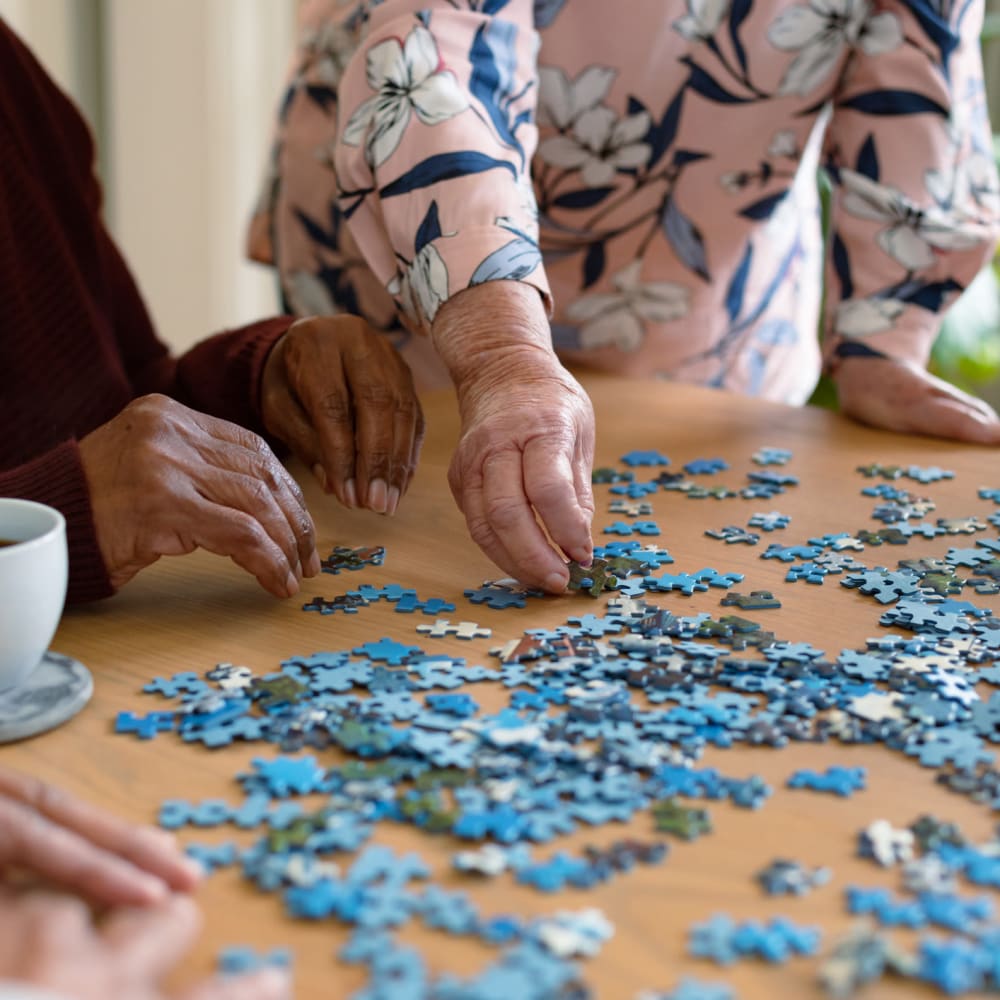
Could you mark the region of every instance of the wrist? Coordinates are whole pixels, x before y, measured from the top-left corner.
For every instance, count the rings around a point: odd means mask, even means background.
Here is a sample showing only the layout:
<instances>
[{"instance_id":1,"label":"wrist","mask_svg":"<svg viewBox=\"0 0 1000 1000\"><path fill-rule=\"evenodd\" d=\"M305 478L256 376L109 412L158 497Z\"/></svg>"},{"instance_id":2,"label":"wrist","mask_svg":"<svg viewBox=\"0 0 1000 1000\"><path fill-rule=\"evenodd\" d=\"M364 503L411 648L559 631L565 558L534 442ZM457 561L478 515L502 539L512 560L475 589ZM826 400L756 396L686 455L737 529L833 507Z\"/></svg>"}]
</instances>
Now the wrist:
<instances>
[{"instance_id":1,"label":"wrist","mask_svg":"<svg viewBox=\"0 0 1000 1000\"><path fill-rule=\"evenodd\" d=\"M454 296L440 308L431 330L432 342L447 367L460 394L470 384L493 379L496 368L509 369L512 364L541 370L561 368L552 346L550 328L543 298L533 286L520 282L506 280L489 282L465 289Z\"/></svg>"}]
</instances>

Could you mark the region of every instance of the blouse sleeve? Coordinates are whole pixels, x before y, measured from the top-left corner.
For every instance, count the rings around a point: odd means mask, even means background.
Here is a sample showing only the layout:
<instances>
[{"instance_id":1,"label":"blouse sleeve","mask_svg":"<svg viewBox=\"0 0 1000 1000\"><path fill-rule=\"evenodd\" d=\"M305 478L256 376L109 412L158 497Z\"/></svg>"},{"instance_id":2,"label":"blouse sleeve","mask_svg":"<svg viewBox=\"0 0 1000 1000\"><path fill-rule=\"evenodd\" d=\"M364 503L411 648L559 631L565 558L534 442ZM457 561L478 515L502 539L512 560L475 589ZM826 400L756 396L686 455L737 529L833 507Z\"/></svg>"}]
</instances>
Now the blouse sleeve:
<instances>
[{"instance_id":1,"label":"blouse sleeve","mask_svg":"<svg viewBox=\"0 0 1000 1000\"><path fill-rule=\"evenodd\" d=\"M334 152L341 211L370 269L394 297L411 327L427 332L441 304L461 290L491 280L518 280L534 285L548 300L549 291L539 252L537 213L528 170L536 144L537 41L531 0L469 0L457 3L444 0L389 0L374 8L365 39L348 63L338 86L338 136Z\"/></svg>"},{"instance_id":2,"label":"blouse sleeve","mask_svg":"<svg viewBox=\"0 0 1000 1000\"><path fill-rule=\"evenodd\" d=\"M950 23L933 14L930 5L887 2L853 53L834 98L832 120L827 135L827 162L833 185L827 279L824 356L830 370L843 355L874 353L925 365L945 309L969 283L994 251L1000 216L1000 198L987 116L979 41L984 5L974 2L954 5Z\"/></svg>"}]
</instances>

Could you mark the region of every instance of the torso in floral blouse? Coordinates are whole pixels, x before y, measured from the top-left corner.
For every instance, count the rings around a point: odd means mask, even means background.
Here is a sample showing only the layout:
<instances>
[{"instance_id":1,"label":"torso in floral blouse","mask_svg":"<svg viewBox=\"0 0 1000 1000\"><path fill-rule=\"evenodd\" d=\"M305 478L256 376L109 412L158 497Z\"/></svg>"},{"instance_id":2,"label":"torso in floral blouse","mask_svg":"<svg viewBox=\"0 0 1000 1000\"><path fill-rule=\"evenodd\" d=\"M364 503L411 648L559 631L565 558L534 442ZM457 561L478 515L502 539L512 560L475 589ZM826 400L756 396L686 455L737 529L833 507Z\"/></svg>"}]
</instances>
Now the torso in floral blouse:
<instances>
[{"instance_id":1,"label":"torso in floral blouse","mask_svg":"<svg viewBox=\"0 0 1000 1000\"><path fill-rule=\"evenodd\" d=\"M352 311L399 334L424 383L429 381L427 332L441 303L468 286L499 278L528 282L551 299L553 340L561 356L574 364L622 373L680 379L797 403L808 397L820 369L817 332L825 267L824 353L871 350L924 363L942 310L977 271L992 248L1000 205L987 125L978 40L983 5L975 0L807 0L616 0L388 0L359 3L321 0L304 6L304 37L281 113L269 177L251 233L251 253L278 266L286 302L297 313ZM829 252L824 262L816 168L822 162L831 180Z\"/></svg>"}]
</instances>

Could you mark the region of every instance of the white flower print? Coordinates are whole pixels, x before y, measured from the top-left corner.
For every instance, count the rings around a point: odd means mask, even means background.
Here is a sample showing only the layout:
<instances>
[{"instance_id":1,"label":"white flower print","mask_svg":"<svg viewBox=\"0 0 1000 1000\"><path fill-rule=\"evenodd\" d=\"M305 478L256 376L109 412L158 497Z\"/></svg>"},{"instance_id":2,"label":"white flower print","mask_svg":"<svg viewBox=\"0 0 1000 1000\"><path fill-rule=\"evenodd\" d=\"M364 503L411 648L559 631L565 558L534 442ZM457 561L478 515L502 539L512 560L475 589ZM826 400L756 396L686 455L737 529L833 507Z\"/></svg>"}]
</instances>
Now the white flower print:
<instances>
[{"instance_id":1,"label":"white flower print","mask_svg":"<svg viewBox=\"0 0 1000 1000\"><path fill-rule=\"evenodd\" d=\"M432 324L438 310L448 297L449 276L446 264L433 243L428 243L417 254L405 272L395 275L387 285L389 293L399 298L408 316L419 326L423 326L422 316L428 327Z\"/></svg>"},{"instance_id":2,"label":"white flower print","mask_svg":"<svg viewBox=\"0 0 1000 1000\"><path fill-rule=\"evenodd\" d=\"M673 28L684 37L693 41L698 40L703 41L713 37L729 7L729 0L687 0L687 13L673 23Z\"/></svg>"},{"instance_id":3,"label":"white flower print","mask_svg":"<svg viewBox=\"0 0 1000 1000\"><path fill-rule=\"evenodd\" d=\"M754 178L753 174L745 170L728 171L721 175L719 179L721 185L727 193L736 195L742 193Z\"/></svg>"},{"instance_id":4,"label":"white flower print","mask_svg":"<svg viewBox=\"0 0 1000 1000\"><path fill-rule=\"evenodd\" d=\"M663 323L681 318L687 314L689 306L689 291L677 283L660 281L641 283L640 278L642 260L635 260L612 278L616 291L607 293L593 293L571 302L566 311L567 317L583 324L580 333L580 347L586 349L615 346L624 351L638 350L644 336L644 321Z\"/></svg>"},{"instance_id":5,"label":"white flower print","mask_svg":"<svg viewBox=\"0 0 1000 1000\"><path fill-rule=\"evenodd\" d=\"M583 113L597 107L605 98L616 75L616 70L600 66L588 66L572 82L561 68L541 67L539 73L538 119L540 124L563 130L570 128Z\"/></svg>"},{"instance_id":6,"label":"white flower print","mask_svg":"<svg viewBox=\"0 0 1000 1000\"><path fill-rule=\"evenodd\" d=\"M991 216L1000 213L1000 193L995 165L989 157L981 153L971 153L964 159L957 160L942 169L931 169L925 172L925 185L937 205L944 210L968 211L974 204Z\"/></svg>"},{"instance_id":7,"label":"white flower print","mask_svg":"<svg viewBox=\"0 0 1000 1000\"><path fill-rule=\"evenodd\" d=\"M883 299L868 298L843 301L838 307L835 322L835 331L843 336L851 338L859 338L886 330L891 328L895 320L904 310L904 303L894 299Z\"/></svg>"},{"instance_id":8,"label":"white flower print","mask_svg":"<svg viewBox=\"0 0 1000 1000\"><path fill-rule=\"evenodd\" d=\"M340 311L334 302L327 285L315 274L300 270L289 274L286 284L285 293L294 314L299 316L322 315L332 315Z\"/></svg>"},{"instance_id":9,"label":"white flower print","mask_svg":"<svg viewBox=\"0 0 1000 1000\"><path fill-rule=\"evenodd\" d=\"M310 31L303 37L302 48L306 53L316 79L332 87L337 87L347 65L357 48L357 39L355 33L351 32L340 22L332 21Z\"/></svg>"},{"instance_id":10,"label":"white flower print","mask_svg":"<svg viewBox=\"0 0 1000 1000\"><path fill-rule=\"evenodd\" d=\"M961 222L933 207L922 208L897 189L881 184L853 170L842 168L839 175L845 192L842 202L843 209L854 216L888 224L876 237L882 249L908 270L914 271L929 267L936 261L934 249L966 249L979 245L984 237L972 227L965 229Z\"/></svg>"},{"instance_id":11,"label":"white flower print","mask_svg":"<svg viewBox=\"0 0 1000 1000\"><path fill-rule=\"evenodd\" d=\"M767 151L769 156L774 157L795 158L798 154L798 144L795 132L790 129L782 130L774 134Z\"/></svg>"},{"instance_id":12,"label":"white flower print","mask_svg":"<svg viewBox=\"0 0 1000 1000\"><path fill-rule=\"evenodd\" d=\"M348 146L359 146L364 138L366 146L366 158L371 166L376 167L384 163L396 149L411 119L412 111L424 125L434 125L452 118L467 108L469 100L450 71L440 69L440 58L435 40L426 28L417 25L409 34L402 45L395 37L376 44L367 51L366 68L368 84L377 94L362 103L351 115L341 139Z\"/></svg>"},{"instance_id":13,"label":"white flower print","mask_svg":"<svg viewBox=\"0 0 1000 1000\"><path fill-rule=\"evenodd\" d=\"M640 141L648 132L650 125L650 116L644 111L619 119L611 108L600 106L584 112L576 119L569 134L549 136L538 146L538 155L544 162L563 168L580 170L584 183L590 187L598 187L611 184L618 168L638 168L644 166L650 158L651 150L648 144Z\"/></svg>"},{"instance_id":14,"label":"white flower print","mask_svg":"<svg viewBox=\"0 0 1000 1000\"><path fill-rule=\"evenodd\" d=\"M827 79L848 48L859 48L869 55L878 55L896 49L903 41L902 28L896 16L888 11L873 15L869 0L808 0L807 4L797 5L782 12L769 27L768 38L779 50L799 52L787 69L779 86L778 94L806 96Z\"/></svg>"}]
</instances>

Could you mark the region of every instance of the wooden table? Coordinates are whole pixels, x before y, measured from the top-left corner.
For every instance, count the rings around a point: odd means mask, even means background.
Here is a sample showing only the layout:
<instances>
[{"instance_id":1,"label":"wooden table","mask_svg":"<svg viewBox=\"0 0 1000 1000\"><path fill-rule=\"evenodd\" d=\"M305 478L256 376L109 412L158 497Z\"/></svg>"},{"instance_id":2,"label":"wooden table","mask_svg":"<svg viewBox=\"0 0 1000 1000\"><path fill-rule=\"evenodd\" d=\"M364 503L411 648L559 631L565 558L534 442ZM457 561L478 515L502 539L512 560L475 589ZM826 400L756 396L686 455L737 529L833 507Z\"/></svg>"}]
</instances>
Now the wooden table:
<instances>
[{"instance_id":1,"label":"wooden table","mask_svg":"<svg viewBox=\"0 0 1000 1000\"><path fill-rule=\"evenodd\" d=\"M500 880L470 883L449 871L456 840L390 824L379 826L377 840L421 853L444 886L467 888L484 913L546 914L561 908L601 907L617 929L613 940L583 971L600 998L632 998L641 988L671 989L681 974L732 982L741 998L817 998L816 961L797 959L777 968L748 960L727 971L686 957L686 928L720 910L741 918L787 915L799 922L822 925L827 945L852 923L842 904L845 884L897 886L898 876L854 857L857 830L879 817L903 826L925 812L956 820L972 838L985 839L991 832L991 815L934 785L933 772L882 746L792 745L785 749L708 749L702 762L733 776L763 775L776 792L758 813L710 802L716 832L692 844L675 842L664 866L644 867L592 890L550 896ZM978 448L866 430L821 410L791 409L688 386L587 378L598 417L597 465L610 465L631 448L658 448L672 457L674 469L695 457L722 456L732 467L711 481L741 486L761 445L790 448L801 485L770 501L690 499L679 493L658 493L650 499L677 570L695 571L707 565L747 574L739 590L772 589L783 599L783 609L749 614L787 640L811 642L833 655L879 633L879 606L829 579L823 586L784 583L785 564L758 558L768 541L800 542L817 533L878 527L856 466L873 461L953 468L955 480L906 487L937 500L936 516L988 515L993 506L975 495L981 485L997 486L995 453ZM415 626L428 618L396 614L384 601L353 616L304 614L299 599L276 602L232 564L202 553L153 566L111 601L67 612L53 646L84 661L95 673L97 694L75 721L42 738L3 748L1 761L63 785L135 820L151 822L164 798L241 798L234 776L255 756L277 752L261 743L211 752L167 734L149 742L111 733L117 711L153 711L158 699L138 693L152 676L206 670L219 661L243 663L264 674L290 655L350 647L384 634L416 644ZM336 544L386 546L384 567L307 582L304 595L332 595L363 583L398 582L458 604L452 620L471 619L494 628L492 641L423 640L424 649L451 651L488 664L487 649L529 627L553 626L604 605L579 594L530 603L525 610L495 611L467 604L461 591L500 574L469 541L446 484L446 467L458 429L452 397L444 393L426 399L429 432L419 474L396 518L344 511L304 481L323 552ZM206 931L187 972L202 973L226 943L293 947L299 998L346 997L364 981L360 969L338 965L332 957L348 931L337 923L308 924L285 919L279 899L248 888L234 870L212 877L198 894L207 914ZM752 874L779 855L834 868L834 882L802 899L763 897ZM848 799L783 788L792 769L836 764L868 767L869 789ZM434 970L473 973L496 953L478 944L411 927L402 937L420 944ZM745 523L751 513L777 509L793 518L787 531L764 534L758 548L726 544L704 536L704 529ZM650 840L654 830L648 813L630 823L588 830L535 853L609 843L626 834ZM868 551L861 557L870 564L945 552L950 545L972 543L963 535ZM690 597L658 596L661 606L719 613L720 590ZM485 710L500 709L508 695L499 685L478 684L472 691ZM932 996L911 984L881 984L864 997ZM596 536L610 521L607 487L597 487ZM184 833L197 841L233 839L231 830Z\"/></svg>"}]
</instances>

